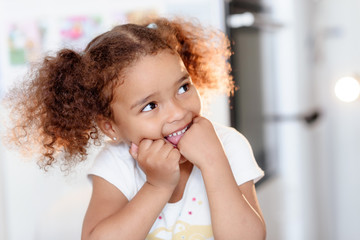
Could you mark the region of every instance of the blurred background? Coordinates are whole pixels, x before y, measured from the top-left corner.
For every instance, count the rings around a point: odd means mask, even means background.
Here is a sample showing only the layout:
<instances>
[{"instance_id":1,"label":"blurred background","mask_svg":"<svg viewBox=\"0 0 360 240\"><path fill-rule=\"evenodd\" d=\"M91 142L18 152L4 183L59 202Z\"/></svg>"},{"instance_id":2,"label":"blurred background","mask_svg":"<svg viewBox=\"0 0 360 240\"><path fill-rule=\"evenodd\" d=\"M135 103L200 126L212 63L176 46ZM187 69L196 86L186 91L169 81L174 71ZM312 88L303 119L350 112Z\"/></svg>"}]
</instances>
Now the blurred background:
<instances>
[{"instance_id":1,"label":"blurred background","mask_svg":"<svg viewBox=\"0 0 360 240\"><path fill-rule=\"evenodd\" d=\"M82 48L95 36L118 24L134 21L143 15L180 16L197 19L202 23L222 30L230 37L234 54L231 60L234 78L239 89L231 100L224 96L217 96L209 105L207 116L214 121L235 127L249 139L259 163L266 173L266 177L256 185L259 199L267 225L269 240L313 240L317 239L336 240L354 240L360 237L360 158L359 136L360 102L359 96L360 66L360 32L359 23L360 0L190 0L134 0L130 1L108 0L61 0L48 1L40 0L0 0L0 97L18 80L23 78L31 62L37 61L42 56L64 47ZM92 158L98 149L94 149L87 163L78 166L73 172L65 174L53 169L46 173L42 172L33 161L25 160L0 144L0 240L80 239L82 220L90 198L91 186L86 176L87 169L91 166Z\"/></svg>"}]
</instances>

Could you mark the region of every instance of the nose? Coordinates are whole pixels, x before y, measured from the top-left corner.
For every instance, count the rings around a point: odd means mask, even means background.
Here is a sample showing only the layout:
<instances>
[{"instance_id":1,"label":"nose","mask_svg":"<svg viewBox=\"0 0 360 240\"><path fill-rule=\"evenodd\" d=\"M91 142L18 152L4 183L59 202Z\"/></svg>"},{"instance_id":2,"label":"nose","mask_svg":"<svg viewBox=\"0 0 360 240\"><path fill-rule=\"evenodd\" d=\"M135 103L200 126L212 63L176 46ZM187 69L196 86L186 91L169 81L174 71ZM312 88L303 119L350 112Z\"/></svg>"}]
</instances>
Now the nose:
<instances>
[{"instance_id":1,"label":"nose","mask_svg":"<svg viewBox=\"0 0 360 240\"><path fill-rule=\"evenodd\" d=\"M186 112L186 107L179 101L175 99L176 100L169 101L169 102L166 107L167 116L167 120L169 124L170 123L181 120L185 117L187 110Z\"/></svg>"}]
</instances>

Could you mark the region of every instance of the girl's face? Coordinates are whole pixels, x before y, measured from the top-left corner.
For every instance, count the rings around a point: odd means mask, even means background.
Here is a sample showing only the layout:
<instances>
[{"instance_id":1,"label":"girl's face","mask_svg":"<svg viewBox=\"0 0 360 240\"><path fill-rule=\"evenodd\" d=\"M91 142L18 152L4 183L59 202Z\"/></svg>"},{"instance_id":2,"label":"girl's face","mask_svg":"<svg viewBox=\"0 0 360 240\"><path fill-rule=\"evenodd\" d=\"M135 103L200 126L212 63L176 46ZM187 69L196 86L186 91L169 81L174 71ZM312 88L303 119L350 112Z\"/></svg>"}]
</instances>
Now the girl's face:
<instances>
[{"instance_id":1,"label":"girl's face","mask_svg":"<svg viewBox=\"0 0 360 240\"><path fill-rule=\"evenodd\" d=\"M200 115L201 109L201 101L198 92L193 84L189 75L180 57L176 54L166 50L154 55L149 55L141 58L125 72L125 82L115 89L114 98L112 105L114 116L114 121L112 125L115 134L128 144L132 142L138 145L141 140L146 139L150 139L155 140L164 138L176 145L189 125L191 125L193 118Z\"/></svg>"}]
</instances>

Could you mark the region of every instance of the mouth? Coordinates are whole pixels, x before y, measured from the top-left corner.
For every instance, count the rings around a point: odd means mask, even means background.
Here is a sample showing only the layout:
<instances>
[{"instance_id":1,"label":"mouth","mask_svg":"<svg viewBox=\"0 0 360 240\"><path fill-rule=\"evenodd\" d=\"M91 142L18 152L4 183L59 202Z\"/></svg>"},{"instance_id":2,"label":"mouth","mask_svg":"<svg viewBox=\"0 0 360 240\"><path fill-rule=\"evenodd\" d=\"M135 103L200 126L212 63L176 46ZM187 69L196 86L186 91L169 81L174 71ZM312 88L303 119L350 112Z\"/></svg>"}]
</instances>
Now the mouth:
<instances>
[{"instance_id":1,"label":"mouth","mask_svg":"<svg viewBox=\"0 0 360 240\"><path fill-rule=\"evenodd\" d=\"M166 140L168 141L176 147L178 143L187 130L189 129L191 124L189 124L182 129L176 131L165 137Z\"/></svg>"}]
</instances>

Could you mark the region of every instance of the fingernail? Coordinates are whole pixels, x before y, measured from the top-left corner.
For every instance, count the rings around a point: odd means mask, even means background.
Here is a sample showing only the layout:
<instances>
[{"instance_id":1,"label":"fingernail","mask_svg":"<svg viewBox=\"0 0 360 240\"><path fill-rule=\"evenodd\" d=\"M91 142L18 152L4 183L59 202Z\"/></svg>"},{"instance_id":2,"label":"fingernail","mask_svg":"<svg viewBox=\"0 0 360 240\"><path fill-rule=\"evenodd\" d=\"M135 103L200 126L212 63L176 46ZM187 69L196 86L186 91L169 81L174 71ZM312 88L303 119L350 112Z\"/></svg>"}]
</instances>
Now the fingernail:
<instances>
[{"instance_id":1,"label":"fingernail","mask_svg":"<svg viewBox=\"0 0 360 240\"><path fill-rule=\"evenodd\" d=\"M131 144L131 148L133 152L137 152L138 150L138 146L136 144L132 143Z\"/></svg>"}]
</instances>

